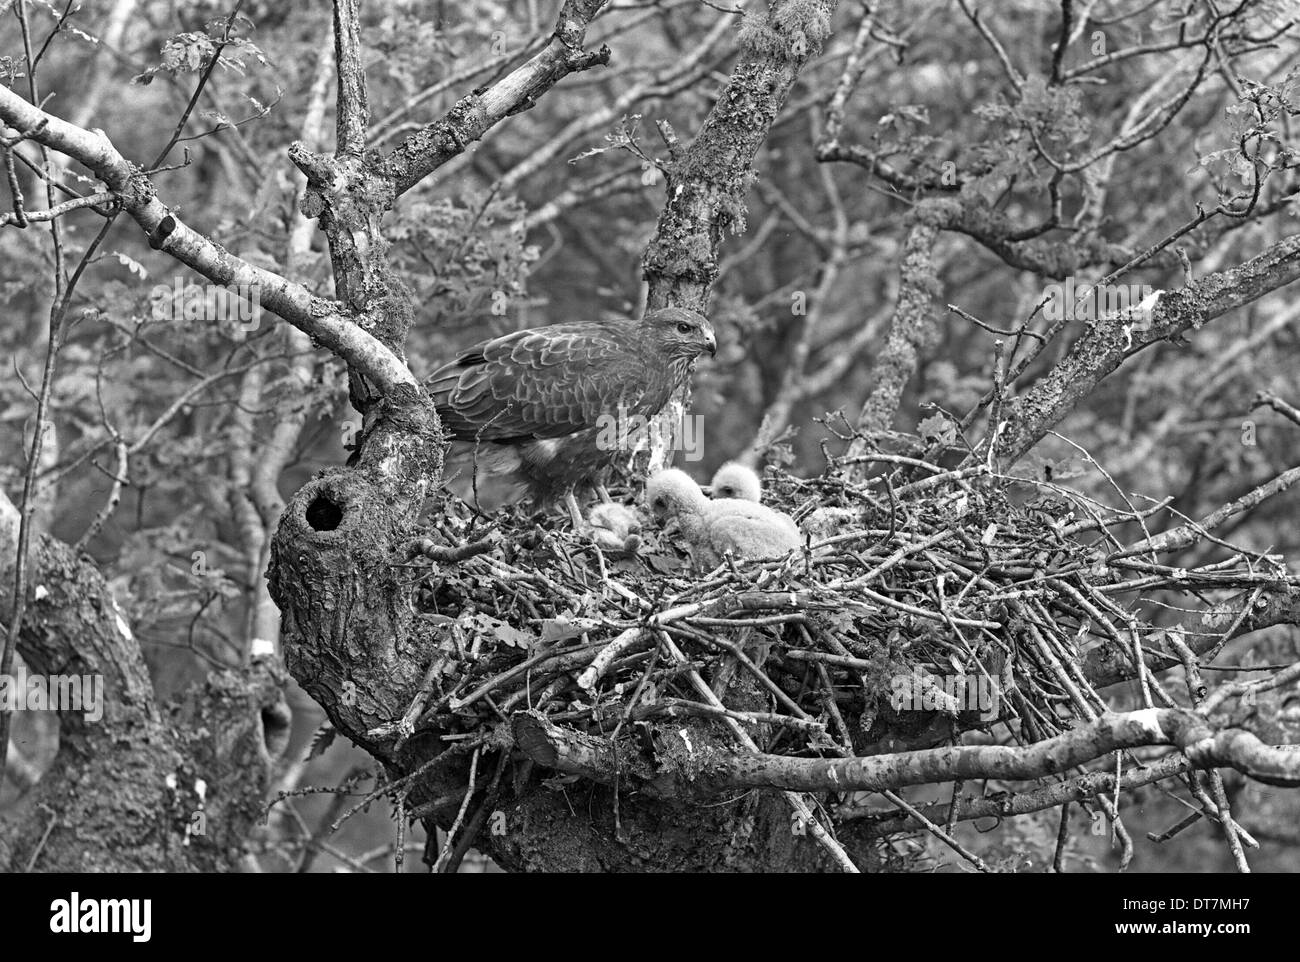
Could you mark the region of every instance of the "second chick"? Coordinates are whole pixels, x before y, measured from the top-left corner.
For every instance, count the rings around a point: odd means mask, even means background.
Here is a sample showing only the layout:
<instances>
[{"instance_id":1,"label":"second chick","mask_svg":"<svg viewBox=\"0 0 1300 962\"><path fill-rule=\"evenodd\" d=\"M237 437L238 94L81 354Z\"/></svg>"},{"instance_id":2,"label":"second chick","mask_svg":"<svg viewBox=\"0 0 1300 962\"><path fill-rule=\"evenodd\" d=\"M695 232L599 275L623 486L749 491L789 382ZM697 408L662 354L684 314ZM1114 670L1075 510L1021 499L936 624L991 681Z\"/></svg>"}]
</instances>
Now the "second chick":
<instances>
[{"instance_id":1,"label":"second chick","mask_svg":"<svg viewBox=\"0 0 1300 962\"><path fill-rule=\"evenodd\" d=\"M735 499L756 502L762 502L762 485L758 473L737 461L729 461L720 466L713 476L710 488L713 499Z\"/></svg>"}]
</instances>

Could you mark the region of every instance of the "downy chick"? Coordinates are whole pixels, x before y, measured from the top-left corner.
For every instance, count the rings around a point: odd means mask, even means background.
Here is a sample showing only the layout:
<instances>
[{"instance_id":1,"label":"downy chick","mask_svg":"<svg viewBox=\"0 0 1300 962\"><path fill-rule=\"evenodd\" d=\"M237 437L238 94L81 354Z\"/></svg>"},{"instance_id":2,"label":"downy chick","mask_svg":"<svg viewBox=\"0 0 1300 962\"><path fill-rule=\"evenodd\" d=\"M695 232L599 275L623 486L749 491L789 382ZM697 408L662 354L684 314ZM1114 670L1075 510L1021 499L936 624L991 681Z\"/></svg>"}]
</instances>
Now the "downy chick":
<instances>
[{"instance_id":1,"label":"downy chick","mask_svg":"<svg viewBox=\"0 0 1300 962\"><path fill-rule=\"evenodd\" d=\"M724 499L735 499L761 503L762 497L762 486L758 473L738 462L730 461L723 464L714 474L711 485L711 492L713 500Z\"/></svg>"},{"instance_id":2,"label":"downy chick","mask_svg":"<svg viewBox=\"0 0 1300 962\"><path fill-rule=\"evenodd\" d=\"M615 502L600 502L593 506L588 513L588 532L595 543L603 549L618 551L636 552L640 545L640 519L633 509Z\"/></svg>"},{"instance_id":3,"label":"downy chick","mask_svg":"<svg viewBox=\"0 0 1300 962\"><path fill-rule=\"evenodd\" d=\"M737 558L768 558L781 556L800 545L801 539L798 528L789 516L751 501L732 499L708 500L697 483L681 470L669 469L657 473L647 481L646 501L653 516L661 522L674 522L698 564L713 567L729 554Z\"/></svg>"}]
</instances>

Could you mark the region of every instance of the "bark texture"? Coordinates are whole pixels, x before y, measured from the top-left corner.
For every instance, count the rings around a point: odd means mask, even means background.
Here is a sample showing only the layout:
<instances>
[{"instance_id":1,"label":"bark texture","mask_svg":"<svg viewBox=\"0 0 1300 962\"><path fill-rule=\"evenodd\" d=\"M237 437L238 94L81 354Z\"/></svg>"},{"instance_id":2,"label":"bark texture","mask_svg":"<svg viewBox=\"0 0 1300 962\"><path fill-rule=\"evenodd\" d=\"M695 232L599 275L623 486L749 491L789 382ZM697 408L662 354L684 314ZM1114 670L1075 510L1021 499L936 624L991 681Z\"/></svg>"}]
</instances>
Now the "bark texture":
<instances>
[{"instance_id":1,"label":"bark texture","mask_svg":"<svg viewBox=\"0 0 1300 962\"><path fill-rule=\"evenodd\" d=\"M97 568L61 542L45 537L33 550L26 611L17 648L31 674L97 676L103 678L103 717L92 722L73 710L60 712L59 749L53 763L0 826L0 871L121 872L231 871L238 868L248 838L262 821L262 801L268 788L274 758L284 747L289 714L280 693L285 674L272 663L260 659L244 670L217 672L170 705L158 705L140 647L121 608ZM0 578L0 618L7 618L14 608L9 578Z\"/></svg>"}]
</instances>

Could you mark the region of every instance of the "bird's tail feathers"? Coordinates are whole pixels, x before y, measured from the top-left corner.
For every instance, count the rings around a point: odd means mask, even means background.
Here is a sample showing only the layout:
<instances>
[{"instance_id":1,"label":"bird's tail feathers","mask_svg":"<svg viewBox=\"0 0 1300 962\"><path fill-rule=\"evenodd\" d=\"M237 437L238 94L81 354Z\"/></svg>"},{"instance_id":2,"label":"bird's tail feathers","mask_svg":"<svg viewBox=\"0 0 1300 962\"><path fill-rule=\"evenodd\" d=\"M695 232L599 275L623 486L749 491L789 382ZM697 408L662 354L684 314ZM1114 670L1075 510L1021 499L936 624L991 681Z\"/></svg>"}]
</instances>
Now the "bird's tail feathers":
<instances>
[{"instance_id":1,"label":"bird's tail feathers","mask_svg":"<svg viewBox=\"0 0 1300 962\"><path fill-rule=\"evenodd\" d=\"M492 512L505 505L519 503L530 496L529 484L520 474L521 463L518 453L512 448L487 442L452 441L444 461L443 487L483 512Z\"/></svg>"}]
</instances>

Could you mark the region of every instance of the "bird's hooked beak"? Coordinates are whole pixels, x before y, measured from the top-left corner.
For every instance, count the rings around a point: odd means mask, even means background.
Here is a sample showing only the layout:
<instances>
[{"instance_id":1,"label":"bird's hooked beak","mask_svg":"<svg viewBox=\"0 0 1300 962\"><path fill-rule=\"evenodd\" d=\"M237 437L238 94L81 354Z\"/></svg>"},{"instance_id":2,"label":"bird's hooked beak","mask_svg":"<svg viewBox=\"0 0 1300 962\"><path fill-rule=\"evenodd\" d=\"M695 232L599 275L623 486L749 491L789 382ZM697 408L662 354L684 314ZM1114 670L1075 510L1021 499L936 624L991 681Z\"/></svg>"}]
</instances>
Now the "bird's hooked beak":
<instances>
[{"instance_id":1,"label":"bird's hooked beak","mask_svg":"<svg viewBox=\"0 0 1300 962\"><path fill-rule=\"evenodd\" d=\"M715 334L710 330L706 332L706 348L711 357L716 357L717 351L717 344Z\"/></svg>"}]
</instances>

